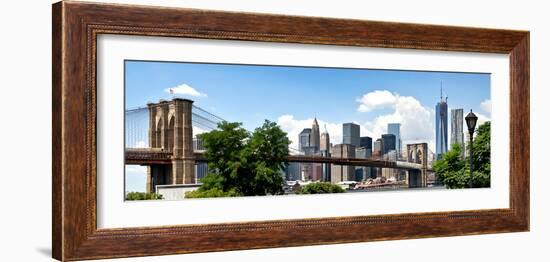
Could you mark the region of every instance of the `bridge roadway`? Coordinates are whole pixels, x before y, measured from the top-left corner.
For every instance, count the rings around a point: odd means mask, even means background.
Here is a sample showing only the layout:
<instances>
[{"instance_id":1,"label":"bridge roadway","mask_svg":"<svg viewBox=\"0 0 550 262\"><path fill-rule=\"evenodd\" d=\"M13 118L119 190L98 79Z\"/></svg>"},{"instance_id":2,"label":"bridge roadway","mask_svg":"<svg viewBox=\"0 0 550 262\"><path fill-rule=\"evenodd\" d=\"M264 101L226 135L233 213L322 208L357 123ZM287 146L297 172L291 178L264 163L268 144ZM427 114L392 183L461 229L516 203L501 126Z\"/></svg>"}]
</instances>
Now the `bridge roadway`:
<instances>
[{"instance_id":1,"label":"bridge roadway","mask_svg":"<svg viewBox=\"0 0 550 262\"><path fill-rule=\"evenodd\" d=\"M385 168L390 168L410 170L422 170L422 164L404 162L406 161L392 161L376 159L362 158L346 158L328 157L316 156L294 155L289 155L286 160L289 162L310 163L328 163L336 165L359 166L363 166ZM152 148L141 149L127 148L125 152L125 164L144 165L153 165L172 164L172 152L168 150ZM194 160L198 162L205 162L204 151L195 151ZM429 166L427 170L432 170Z\"/></svg>"}]
</instances>

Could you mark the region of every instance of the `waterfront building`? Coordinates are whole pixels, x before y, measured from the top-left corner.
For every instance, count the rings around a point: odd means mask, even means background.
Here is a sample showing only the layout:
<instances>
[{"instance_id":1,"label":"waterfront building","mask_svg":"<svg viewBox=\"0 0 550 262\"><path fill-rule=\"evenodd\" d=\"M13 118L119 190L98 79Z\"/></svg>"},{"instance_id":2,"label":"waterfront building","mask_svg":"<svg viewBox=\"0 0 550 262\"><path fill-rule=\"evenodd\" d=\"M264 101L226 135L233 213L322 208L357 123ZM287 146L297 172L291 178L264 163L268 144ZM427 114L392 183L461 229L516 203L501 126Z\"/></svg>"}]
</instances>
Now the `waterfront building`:
<instances>
[{"instance_id":1,"label":"waterfront building","mask_svg":"<svg viewBox=\"0 0 550 262\"><path fill-rule=\"evenodd\" d=\"M355 180L355 167L353 166L335 165L331 165L331 182L336 183L344 181L348 181ZM355 158L355 146L348 144L337 144L332 147L332 157L351 158Z\"/></svg>"},{"instance_id":2,"label":"waterfront building","mask_svg":"<svg viewBox=\"0 0 550 262\"><path fill-rule=\"evenodd\" d=\"M285 180L288 181L296 181L301 179L300 174L300 164L295 162L290 162L285 168Z\"/></svg>"},{"instance_id":3,"label":"waterfront building","mask_svg":"<svg viewBox=\"0 0 550 262\"><path fill-rule=\"evenodd\" d=\"M371 178L372 174L372 167L356 167L355 172L355 181L363 181L369 178ZM360 147L355 149L355 158L371 158L372 154L372 149L370 148L364 147Z\"/></svg>"}]
</instances>

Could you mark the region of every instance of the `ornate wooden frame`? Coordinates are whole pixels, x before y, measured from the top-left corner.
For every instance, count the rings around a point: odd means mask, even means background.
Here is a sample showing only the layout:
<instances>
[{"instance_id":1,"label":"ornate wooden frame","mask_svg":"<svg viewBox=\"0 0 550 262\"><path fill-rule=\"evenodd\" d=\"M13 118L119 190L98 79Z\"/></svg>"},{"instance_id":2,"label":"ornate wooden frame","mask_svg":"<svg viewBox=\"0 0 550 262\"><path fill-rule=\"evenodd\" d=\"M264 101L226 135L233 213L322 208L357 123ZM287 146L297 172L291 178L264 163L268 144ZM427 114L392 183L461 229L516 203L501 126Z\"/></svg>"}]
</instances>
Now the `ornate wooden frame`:
<instances>
[{"instance_id":1,"label":"ornate wooden frame","mask_svg":"<svg viewBox=\"0 0 550 262\"><path fill-rule=\"evenodd\" d=\"M53 45L52 49L53 75L53 120L53 161L52 165L53 179L53 232L52 237L53 257L60 260L75 260L245 249L431 237L525 231L529 229L529 32L491 29L304 17L168 8L73 2L60 2L53 5ZM241 40L374 47L495 53L509 54L510 61L510 208L472 211L420 213L239 223L112 229L97 229L96 223L96 42L98 34L117 34Z\"/></svg>"}]
</instances>

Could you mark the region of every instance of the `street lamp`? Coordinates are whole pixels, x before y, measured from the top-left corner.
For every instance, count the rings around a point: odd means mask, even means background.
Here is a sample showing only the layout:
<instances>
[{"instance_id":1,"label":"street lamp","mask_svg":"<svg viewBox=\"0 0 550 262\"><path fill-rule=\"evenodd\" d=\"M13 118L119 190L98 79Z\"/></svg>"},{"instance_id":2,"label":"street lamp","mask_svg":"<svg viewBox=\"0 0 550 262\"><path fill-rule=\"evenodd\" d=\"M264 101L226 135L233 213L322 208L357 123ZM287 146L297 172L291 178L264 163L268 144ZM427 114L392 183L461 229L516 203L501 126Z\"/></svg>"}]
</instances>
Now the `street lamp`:
<instances>
[{"instance_id":1,"label":"street lamp","mask_svg":"<svg viewBox=\"0 0 550 262\"><path fill-rule=\"evenodd\" d=\"M470 174L469 187L472 188L473 186L473 140L473 136L478 118L471 110L470 112L465 118L470 136Z\"/></svg>"}]
</instances>

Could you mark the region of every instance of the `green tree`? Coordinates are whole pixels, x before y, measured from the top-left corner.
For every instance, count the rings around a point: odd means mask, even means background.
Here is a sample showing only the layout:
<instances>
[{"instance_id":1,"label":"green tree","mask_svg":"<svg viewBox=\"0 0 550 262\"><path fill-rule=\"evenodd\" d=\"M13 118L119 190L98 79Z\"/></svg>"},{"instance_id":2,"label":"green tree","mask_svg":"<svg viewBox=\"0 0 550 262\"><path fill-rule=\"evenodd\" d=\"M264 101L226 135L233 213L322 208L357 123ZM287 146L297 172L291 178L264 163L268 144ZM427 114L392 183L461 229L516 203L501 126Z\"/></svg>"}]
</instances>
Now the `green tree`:
<instances>
[{"instance_id":1,"label":"green tree","mask_svg":"<svg viewBox=\"0 0 550 262\"><path fill-rule=\"evenodd\" d=\"M341 186L325 182L314 182L301 187L297 194L314 194L333 193L344 193L345 191Z\"/></svg>"},{"instance_id":2,"label":"green tree","mask_svg":"<svg viewBox=\"0 0 550 262\"><path fill-rule=\"evenodd\" d=\"M250 135L248 131L243 128L241 123L232 123L224 121L218 124L218 129L199 135L203 142L206 149L204 155L208 162L208 167L211 172L200 181L203 183L199 190L204 191L216 188L222 191L227 191L239 187L238 174L241 164L241 153L245 147Z\"/></svg>"},{"instance_id":3,"label":"green tree","mask_svg":"<svg viewBox=\"0 0 550 262\"><path fill-rule=\"evenodd\" d=\"M490 185L490 122L485 122L484 124L480 125L476 131L476 136L472 145L469 145L467 149L468 151L470 146L473 146L473 154L472 154L474 170L473 171L473 178L470 174L470 164L468 158L464 159L461 158L461 147L457 144L452 145L451 150L443 154L441 159L434 162L433 168L441 182L449 188L462 188L469 187L470 179L472 179L472 186L476 188L489 187Z\"/></svg>"},{"instance_id":4,"label":"green tree","mask_svg":"<svg viewBox=\"0 0 550 262\"><path fill-rule=\"evenodd\" d=\"M491 152L491 127L490 122L486 122L478 127L476 131L476 136L473 142L473 158L474 172L479 172L485 174L490 174L491 168L490 160Z\"/></svg>"},{"instance_id":5,"label":"green tree","mask_svg":"<svg viewBox=\"0 0 550 262\"><path fill-rule=\"evenodd\" d=\"M218 188L210 188L212 189L204 190L196 190L190 191L185 193L185 198L203 198L222 197L232 197L241 196L241 194L232 189L226 192L225 192Z\"/></svg>"},{"instance_id":6,"label":"green tree","mask_svg":"<svg viewBox=\"0 0 550 262\"><path fill-rule=\"evenodd\" d=\"M130 201L139 200L156 200L163 199L163 196L160 194L154 193L134 192L128 192L125 197L125 199Z\"/></svg>"},{"instance_id":7,"label":"green tree","mask_svg":"<svg viewBox=\"0 0 550 262\"><path fill-rule=\"evenodd\" d=\"M275 123L266 120L262 126L258 128L251 134L243 128L241 123L220 122L217 129L200 135L206 149L205 156L208 162L210 173L202 179L202 185L196 192L186 194L186 196L195 197L247 196L273 194L284 194L283 186L284 182L281 173L286 164L285 160L288 155L288 146L290 142L285 132Z\"/></svg>"}]
</instances>

